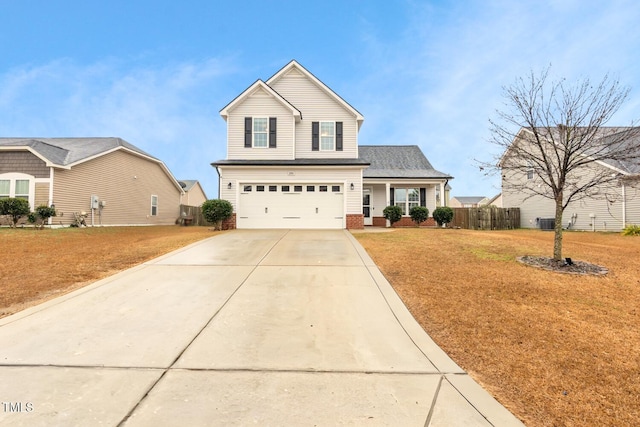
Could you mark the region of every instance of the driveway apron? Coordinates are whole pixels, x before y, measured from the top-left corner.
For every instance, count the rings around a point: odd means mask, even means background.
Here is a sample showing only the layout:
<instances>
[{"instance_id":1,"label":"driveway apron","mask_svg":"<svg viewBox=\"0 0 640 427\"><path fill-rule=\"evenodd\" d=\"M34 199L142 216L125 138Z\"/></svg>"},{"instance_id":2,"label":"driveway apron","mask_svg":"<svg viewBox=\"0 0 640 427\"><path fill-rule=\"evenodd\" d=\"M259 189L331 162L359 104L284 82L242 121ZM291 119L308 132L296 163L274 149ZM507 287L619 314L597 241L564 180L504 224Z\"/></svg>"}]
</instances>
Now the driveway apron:
<instances>
[{"instance_id":1,"label":"driveway apron","mask_svg":"<svg viewBox=\"0 0 640 427\"><path fill-rule=\"evenodd\" d=\"M523 425L466 374L422 330L358 242L346 230L237 230L226 232L115 275L67 295L0 320L0 425L25 426L86 425L126 426L298 425L483 426Z\"/></svg>"}]
</instances>

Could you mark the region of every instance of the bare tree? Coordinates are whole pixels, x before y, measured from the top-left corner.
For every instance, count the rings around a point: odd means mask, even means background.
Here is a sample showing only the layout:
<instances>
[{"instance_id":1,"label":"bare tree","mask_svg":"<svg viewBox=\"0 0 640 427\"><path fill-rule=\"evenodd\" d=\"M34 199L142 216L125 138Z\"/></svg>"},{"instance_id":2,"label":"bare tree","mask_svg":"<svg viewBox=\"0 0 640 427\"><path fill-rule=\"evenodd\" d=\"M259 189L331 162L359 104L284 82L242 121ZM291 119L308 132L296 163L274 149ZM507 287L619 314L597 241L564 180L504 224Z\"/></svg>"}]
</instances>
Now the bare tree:
<instances>
[{"instance_id":1,"label":"bare tree","mask_svg":"<svg viewBox=\"0 0 640 427\"><path fill-rule=\"evenodd\" d=\"M505 110L497 112L498 120L490 120L493 143L498 145L503 153L498 162L480 162L482 167L501 172L504 177L509 177L510 191L518 191L526 198L541 196L555 201L554 245L553 256L555 260L562 260L562 216L569 203L586 198L605 198L611 200L616 193L608 190L616 187L621 177L610 168L600 167L604 163L613 166L640 162L640 127L610 127L604 126L618 110L628 96L629 90L607 76L597 85L592 85L588 78L571 85L564 80L548 81L549 68L538 75L532 73L525 78L518 78L513 85L504 88Z\"/></svg>"}]
</instances>

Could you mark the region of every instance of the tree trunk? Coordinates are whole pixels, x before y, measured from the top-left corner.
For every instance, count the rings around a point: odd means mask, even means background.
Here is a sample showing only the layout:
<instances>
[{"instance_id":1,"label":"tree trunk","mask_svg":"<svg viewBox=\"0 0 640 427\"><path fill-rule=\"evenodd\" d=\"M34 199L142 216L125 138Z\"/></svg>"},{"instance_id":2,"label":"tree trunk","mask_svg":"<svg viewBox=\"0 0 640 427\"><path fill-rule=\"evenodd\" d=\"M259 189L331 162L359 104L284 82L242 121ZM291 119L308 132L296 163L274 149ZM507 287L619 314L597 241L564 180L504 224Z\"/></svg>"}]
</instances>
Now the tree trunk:
<instances>
[{"instance_id":1,"label":"tree trunk","mask_svg":"<svg viewBox=\"0 0 640 427\"><path fill-rule=\"evenodd\" d=\"M563 202L562 198L555 200L556 206L555 212L554 235L554 251L553 255L554 259L558 261L562 259L562 242L563 234L562 226L563 206Z\"/></svg>"}]
</instances>

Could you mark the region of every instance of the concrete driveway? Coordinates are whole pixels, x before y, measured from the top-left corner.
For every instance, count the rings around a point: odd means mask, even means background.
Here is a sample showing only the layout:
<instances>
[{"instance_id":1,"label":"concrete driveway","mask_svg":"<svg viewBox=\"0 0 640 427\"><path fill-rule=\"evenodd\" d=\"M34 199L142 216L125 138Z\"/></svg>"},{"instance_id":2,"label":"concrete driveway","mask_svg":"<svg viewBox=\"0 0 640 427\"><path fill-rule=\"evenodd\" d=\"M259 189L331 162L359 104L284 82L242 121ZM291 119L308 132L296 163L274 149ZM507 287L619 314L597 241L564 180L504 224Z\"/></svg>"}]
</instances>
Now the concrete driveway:
<instances>
[{"instance_id":1,"label":"concrete driveway","mask_svg":"<svg viewBox=\"0 0 640 427\"><path fill-rule=\"evenodd\" d=\"M420 328L361 246L347 231L294 230L236 230L218 235L103 280L92 285L0 321L0 425L23 426L88 425L129 426L293 425L494 426L523 425L444 354Z\"/></svg>"}]
</instances>

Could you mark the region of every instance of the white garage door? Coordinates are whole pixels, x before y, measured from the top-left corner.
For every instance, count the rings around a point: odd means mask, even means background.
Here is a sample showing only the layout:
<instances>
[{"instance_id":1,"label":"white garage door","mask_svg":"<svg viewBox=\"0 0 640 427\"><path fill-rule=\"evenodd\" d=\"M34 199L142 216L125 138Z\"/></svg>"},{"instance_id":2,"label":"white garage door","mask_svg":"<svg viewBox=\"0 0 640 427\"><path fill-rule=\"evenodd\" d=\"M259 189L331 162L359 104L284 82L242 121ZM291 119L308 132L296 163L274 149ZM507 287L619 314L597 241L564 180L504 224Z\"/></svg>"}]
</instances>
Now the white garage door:
<instances>
[{"instance_id":1,"label":"white garage door","mask_svg":"<svg viewBox=\"0 0 640 427\"><path fill-rule=\"evenodd\" d=\"M344 228L344 197L342 184L301 184L291 183L281 184L241 183L237 209L237 228L324 228L339 229Z\"/></svg>"}]
</instances>

